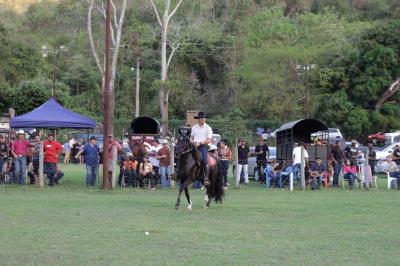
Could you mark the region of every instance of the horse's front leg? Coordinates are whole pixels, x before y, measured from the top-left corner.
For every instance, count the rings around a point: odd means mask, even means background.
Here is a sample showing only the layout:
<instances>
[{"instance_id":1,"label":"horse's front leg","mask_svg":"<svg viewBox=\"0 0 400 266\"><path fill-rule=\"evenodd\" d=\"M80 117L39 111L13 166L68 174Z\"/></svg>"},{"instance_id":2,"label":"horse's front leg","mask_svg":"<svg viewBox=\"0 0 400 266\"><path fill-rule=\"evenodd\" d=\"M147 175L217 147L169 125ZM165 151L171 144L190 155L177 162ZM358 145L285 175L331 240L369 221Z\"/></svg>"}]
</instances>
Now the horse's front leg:
<instances>
[{"instance_id":1,"label":"horse's front leg","mask_svg":"<svg viewBox=\"0 0 400 266\"><path fill-rule=\"evenodd\" d=\"M181 184L181 187L180 185L178 196L177 201L175 205L175 209L176 209L178 210L180 206L180 198L183 191L183 184Z\"/></svg>"},{"instance_id":2,"label":"horse's front leg","mask_svg":"<svg viewBox=\"0 0 400 266\"><path fill-rule=\"evenodd\" d=\"M188 187L185 188L185 193L188 203L187 209L190 211L192 210L192 203L190 198L189 191Z\"/></svg>"}]
</instances>

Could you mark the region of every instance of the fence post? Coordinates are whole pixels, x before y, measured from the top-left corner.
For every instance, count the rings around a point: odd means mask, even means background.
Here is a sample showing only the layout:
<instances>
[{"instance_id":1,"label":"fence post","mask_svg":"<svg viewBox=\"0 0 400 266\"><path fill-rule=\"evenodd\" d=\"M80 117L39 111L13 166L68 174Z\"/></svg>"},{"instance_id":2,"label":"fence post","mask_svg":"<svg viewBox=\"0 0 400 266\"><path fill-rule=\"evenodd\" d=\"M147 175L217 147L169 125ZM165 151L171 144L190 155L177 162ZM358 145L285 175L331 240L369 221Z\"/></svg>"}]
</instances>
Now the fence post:
<instances>
[{"instance_id":1,"label":"fence post","mask_svg":"<svg viewBox=\"0 0 400 266\"><path fill-rule=\"evenodd\" d=\"M112 189L114 189L116 185L116 178L117 160L117 149L116 145L112 145L112 180L111 185Z\"/></svg>"},{"instance_id":2,"label":"fence post","mask_svg":"<svg viewBox=\"0 0 400 266\"><path fill-rule=\"evenodd\" d=\"M170 147L170 167L169 174L170 176L175 173L175 138L173 137L171 138ZM170 180L171 186L172 188L175 184L175 182L174 180ZM174 135L175 137L175 132Z\"/></svg>"},{"instance_id":3,"label":"fence post","mask_svg":"<svg viewBox=\"0 0 400 266\"><path fill-rule=\"evenodd\" d=\"M240 178L240 174L238 170L238 139L236 139L235 142L235 168L236 166L235 173L235 184L237 188L239 185Z\"/></svg>"},{"instance_id":4,"label":"fence post","mask_svg":"<svg viewBox=\"0 0 400 266\"><path fill-rule=\"evenodd\" d=\"M301 162L300 166L301 170L300 168L301 178L301 189L304 190L305 190L305 167L304 152L304 148L305 147L301 146Z\"/></svg>"},{"instance_id":5,"label":"fence post","mask_svg":"<svg viewBox=\"0 0 400 266\"><path fill-rule=\"evenodd\" d=\"M40 143L39 148L39 186L42 187L44 186L44 169L43 165L44 159L44 148L43 143Z\"/></svg>"}]
</instances>

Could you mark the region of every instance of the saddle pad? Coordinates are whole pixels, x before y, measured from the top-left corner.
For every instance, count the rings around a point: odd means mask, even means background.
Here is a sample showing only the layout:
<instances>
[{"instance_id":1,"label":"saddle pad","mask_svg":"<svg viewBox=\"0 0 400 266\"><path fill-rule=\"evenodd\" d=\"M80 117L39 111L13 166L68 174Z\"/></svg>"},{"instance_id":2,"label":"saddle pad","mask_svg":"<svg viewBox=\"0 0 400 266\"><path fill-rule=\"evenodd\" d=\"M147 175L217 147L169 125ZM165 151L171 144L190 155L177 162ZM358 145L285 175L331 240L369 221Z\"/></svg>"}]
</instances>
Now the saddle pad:
<instances>
[{"instance_id":1,"label":"saddle pad","mask_svg":"<svg viewBox=\"0 0 400 266\"><path fill-rule=\"evenodd\" d=\"M215 158L212 157L212 156L208 154L208 165L211 166L215 166L217 162Z\"/></svg>"}]
</instances>

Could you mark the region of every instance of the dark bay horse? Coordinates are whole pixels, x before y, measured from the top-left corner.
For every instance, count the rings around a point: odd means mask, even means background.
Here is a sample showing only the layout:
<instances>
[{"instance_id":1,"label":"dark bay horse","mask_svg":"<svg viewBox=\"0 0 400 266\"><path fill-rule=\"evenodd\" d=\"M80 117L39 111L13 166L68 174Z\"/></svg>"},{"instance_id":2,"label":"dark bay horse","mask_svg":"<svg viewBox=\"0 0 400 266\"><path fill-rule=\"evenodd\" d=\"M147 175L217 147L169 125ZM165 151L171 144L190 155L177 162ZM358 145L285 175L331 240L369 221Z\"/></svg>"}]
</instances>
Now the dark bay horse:
<instances>
[{"instance_id":1,"label":"dark bay horse","mask_svg":"<svg viewBox=\"0 0 400 266\"><path fill-rule=\"evenodd\" d=\"M184 191L188 202L188 210L192 210L192 202L190 198L188 186L196 180L202 181L204 178L204 172L201 163L201 155L190 141L189 137L186 136L181 139L177 146L177 152L179 156L179 162L177 174L177 177L181 184L180 185L179 192L175 208L179 210L180 204L180 198L183 191ZM206 188L207 190L204 199L204 208L209 208L212 198L218 203L222 203L224 194L223 183L223 177L221 173L221 167L217 158L213 157L214 163L213 165L209 165L209 178L210 184Z\"/></svg>"}]
</instances>

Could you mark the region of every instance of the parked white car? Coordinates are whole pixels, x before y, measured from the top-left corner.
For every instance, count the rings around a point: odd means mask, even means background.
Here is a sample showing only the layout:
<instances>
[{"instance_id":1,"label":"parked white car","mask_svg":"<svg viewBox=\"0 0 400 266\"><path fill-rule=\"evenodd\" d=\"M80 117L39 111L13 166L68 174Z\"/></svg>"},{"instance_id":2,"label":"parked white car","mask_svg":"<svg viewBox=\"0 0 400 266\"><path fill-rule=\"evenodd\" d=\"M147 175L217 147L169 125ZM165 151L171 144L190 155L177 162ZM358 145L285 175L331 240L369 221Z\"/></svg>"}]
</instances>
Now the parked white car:
<instances>
[{"instance_id":1,"label":"parked white car","mask_svg":"<svg viewBox=\"0 0 400 266\"><path fill-rule=\"evenodd\" d=\"M398 132L386 133L384 134L385 142L385 144L389 144L393 143L398 142L400 141L400 131L396 131Z\"/></svg>"},{"instance_id":2,"label":"parked white car","mask_svg":"<svg viewBox=\"0 0 400 266\"><path fill-rule=\"evenodd\" d=\"M376 159L379 160L386 160L387 156L393 153L394 149L396 145L400 145L400 142L397 142L393 143L386 145L379 150L376 150Z\"/></svg>"}]
</instances>

